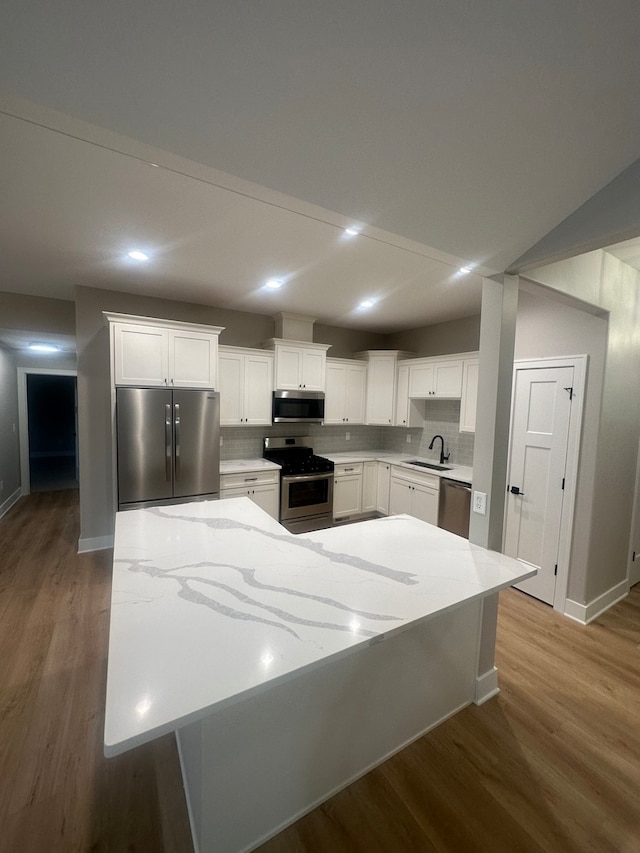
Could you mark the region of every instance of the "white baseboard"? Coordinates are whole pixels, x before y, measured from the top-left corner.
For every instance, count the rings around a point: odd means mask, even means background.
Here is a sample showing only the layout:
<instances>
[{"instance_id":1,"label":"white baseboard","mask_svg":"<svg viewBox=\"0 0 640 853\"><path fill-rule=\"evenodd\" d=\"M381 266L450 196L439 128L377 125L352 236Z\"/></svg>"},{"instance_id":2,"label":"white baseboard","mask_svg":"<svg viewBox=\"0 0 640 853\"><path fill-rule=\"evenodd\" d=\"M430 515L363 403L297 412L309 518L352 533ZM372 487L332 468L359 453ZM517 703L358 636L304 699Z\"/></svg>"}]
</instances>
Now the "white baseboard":
<instances>
[{"instance_id":1,"label":"white baseboard","mask_svg":"<svg viewBox=\"0 0 640 853\"><path fill-rule=\"evenodd\" d=\"M480 706L490 699L499 694L500 690L498 686L498 671L495 665L492 669L475 678L475 693L474 704Z\"/></svg>"},{"instance_id":2,"label":"white baseboard","mask_svg":"<svg viewBox=\"0 0 640 853\"><path fill-rule=\"evenodd\" d=\"M11 508L19 499L22 495L22 491L19 486L0 506L0 518L6 514Z\"/></svg>"},{"instance_id":3,"label":"white baseboard","mask_svg":"<svg viewBox=\"0 0 640 853\"><path fill-rule=\"evenodd\" d=\"M113 547L113 543L114 537L112 536L105 536L90 538L78 539L78 552L79 554L108 549Z\"/></svg>"},{"instance_id":4,"label":"white baseboard","mask_svg":"<svg viewBox=\"0 0 640 853\"><path fill-rule=\"evenodd\" d=\"M565 615L585 625L589 623L595 619L616 603L628 595L629 585L627 578L586 605L567 599L565 603Z\"/></svg>"}]
</instances>

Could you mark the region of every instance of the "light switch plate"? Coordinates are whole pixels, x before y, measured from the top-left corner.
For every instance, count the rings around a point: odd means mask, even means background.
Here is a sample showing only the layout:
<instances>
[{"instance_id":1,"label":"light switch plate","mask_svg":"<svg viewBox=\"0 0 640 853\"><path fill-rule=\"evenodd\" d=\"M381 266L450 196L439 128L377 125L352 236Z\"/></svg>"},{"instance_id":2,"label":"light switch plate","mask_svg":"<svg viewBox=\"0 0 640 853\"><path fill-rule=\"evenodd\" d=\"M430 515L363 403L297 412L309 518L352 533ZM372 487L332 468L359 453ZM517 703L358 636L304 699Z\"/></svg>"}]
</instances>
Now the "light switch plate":
<instances>
[{"instance_id":1,"label":"light switch plate","mask_svg":"<svg viewBox=\"0 0 640 853\"><path fill-rule=\"evenodd\" d=\"M478 514L482 515L486 515L486 503L487 497L486 493L478 491L474 491L473 496L473 511Z\"/></svg>"}]
</instances>

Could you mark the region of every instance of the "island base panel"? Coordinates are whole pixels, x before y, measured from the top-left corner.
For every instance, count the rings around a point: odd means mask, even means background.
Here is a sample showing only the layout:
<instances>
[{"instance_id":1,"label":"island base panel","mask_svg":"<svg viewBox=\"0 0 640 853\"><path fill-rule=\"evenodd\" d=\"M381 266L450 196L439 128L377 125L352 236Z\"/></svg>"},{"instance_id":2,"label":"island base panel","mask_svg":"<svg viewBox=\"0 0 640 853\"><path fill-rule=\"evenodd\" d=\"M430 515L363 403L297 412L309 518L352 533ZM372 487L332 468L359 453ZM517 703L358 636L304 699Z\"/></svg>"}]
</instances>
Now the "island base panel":
<instances>
[{"instance_id":1,"label":"island base panel","mask_svg":"<svg viewBox=\"0 0 640 853\"><path fill-rule=\"evenodd\" d=\"M360 776L475 699L482 602L477 599L391 637L358 650L221 711L177 731L177 737L196 853L235 853L252 850Z\"/></svg>"}]
</instances>

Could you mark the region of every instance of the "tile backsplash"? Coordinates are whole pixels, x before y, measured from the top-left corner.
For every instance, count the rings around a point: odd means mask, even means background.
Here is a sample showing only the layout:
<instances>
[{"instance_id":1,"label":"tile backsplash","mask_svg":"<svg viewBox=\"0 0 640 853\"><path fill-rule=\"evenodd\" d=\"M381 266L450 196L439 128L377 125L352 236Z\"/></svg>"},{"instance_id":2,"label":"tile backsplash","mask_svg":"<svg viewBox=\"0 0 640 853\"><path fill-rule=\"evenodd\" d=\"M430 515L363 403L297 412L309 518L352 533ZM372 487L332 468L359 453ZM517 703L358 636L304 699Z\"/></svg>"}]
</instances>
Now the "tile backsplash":
<instances>
[{"instance_id":1,"label":"tile backsplash","mask_svg":"<svg viewBox=\"0 0 640 853\"><path fill-rule=\"evenodd\" d=\"M384 450L431 458L438 458L439 448L428 451L428 446L434 434L441 434L445 441L445 452L450 452L450 463L472 466L473 460L474 434L458 432L460 408L460 400L427 400L425 404L425 423L423 428L384 427L355 425L335 426L292 424L258 427L221 427L221 460L262 457L264 436L310 435L315 453L321 454L363 450ZM407 435L411 435L411 442L407 443Z\"/></svg>"}]
</instances>

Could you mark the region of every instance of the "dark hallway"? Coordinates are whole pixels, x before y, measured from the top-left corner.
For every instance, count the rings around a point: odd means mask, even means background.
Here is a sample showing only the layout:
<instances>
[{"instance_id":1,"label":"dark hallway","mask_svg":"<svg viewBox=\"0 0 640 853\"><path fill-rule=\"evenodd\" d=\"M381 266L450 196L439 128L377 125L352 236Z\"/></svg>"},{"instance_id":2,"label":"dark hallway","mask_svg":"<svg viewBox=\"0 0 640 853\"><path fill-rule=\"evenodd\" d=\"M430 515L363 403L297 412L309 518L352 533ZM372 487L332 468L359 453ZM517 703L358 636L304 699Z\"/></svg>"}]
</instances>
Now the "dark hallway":
<instances>
[{"instance_id":1,"label":"dark hallway","mask_svg":"<svg viewBox=\"0 0 640 853\"><path fill-rule=\"evenodd\" d=\"M27 397L29 432L29 466L31 491L53 491L78 488L76 448L76 377L39 374L28 374L27 379Z\"/></svg>"}]
</instances>

